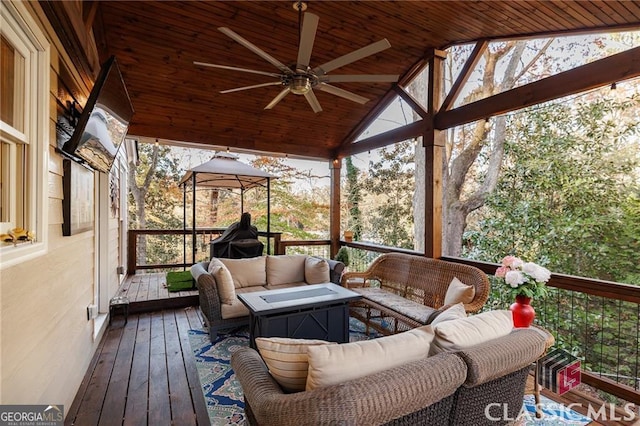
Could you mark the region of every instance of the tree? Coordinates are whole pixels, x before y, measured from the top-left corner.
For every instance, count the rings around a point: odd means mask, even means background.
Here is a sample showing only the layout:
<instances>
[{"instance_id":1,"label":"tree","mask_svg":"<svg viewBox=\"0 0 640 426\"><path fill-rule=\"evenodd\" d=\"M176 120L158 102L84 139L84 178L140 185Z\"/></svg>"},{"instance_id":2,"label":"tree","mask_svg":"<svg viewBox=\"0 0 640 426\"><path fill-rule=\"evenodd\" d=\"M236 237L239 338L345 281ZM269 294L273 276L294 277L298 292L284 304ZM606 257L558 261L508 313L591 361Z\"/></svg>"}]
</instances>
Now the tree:
<instances>
[{"instance_id":1,"label":"tree","mask_svg":"<svg viewBox=\"0 0 640 426\"><path fill-rule=\"evenodd\" d=\"M380 159L375 162L370 162L368 177L365 182L364 187L368 193L376 198L376 205L370 219L369 232L374 240L381 243L397 247L414 249L411 220L413 208L412 195L414 188L414 171L412 141L405 141L380 150Z\"/></svg>"},{"instance_id":2,"label":"tree","mask_svg":"<svg viewBox=\"0 0 640 426\"><path fill-rule=\"evenodd\" d=\"M151 144L139 144L139 151L140 165L129 168L129 191L130 195L129 212L130 222L128 226L132 229L175 229L181 227L182 221L176 215L176 208L182 204L182 197L177 187L179 179L179 172L177 161L170 154L170 148ZM143 265L148 260L152 261L153 256L173 256L173 250L162 244L153 244L154 253L148 253L147 239L142 237L138 244L138 257Z\"/></svg>"},{"instance_id":3,"label":"tree","mask_svg":"<svg viewBox=\"0 0 640 426\"><path fill-rule=\"evenodd\" d=\"M348 212L347 229L353 231L353 238L357 241L361 240L362 236L362 222L360 206L359 207L362 198L359 181L359 169L354 165L351 156L345 158L347 179L346 186Z\"/></svg>"},{"instance_id":4,"label":"tree","mask_svg":"<svg viewBox=\"0 0 640 426\"><path fill-rule=\"evenodd\" d=\"M529 259L540 259L552 270L568 274L621 282L640 284L640 236L638 225L638 195L640 188L637 179L640 162L638 157L640 126L632 112L640 108L640 98L636 96L626 100L614 99L607 88L589 101L569 104L552 104L542 108L533 108L514 116L510 119L504 164L496 191L489 198L485 209L477 215L477 223L470 226L465 249L466 255L488 261L496 261L505 254L518 254Z\"/></svg>"}]
</instances>

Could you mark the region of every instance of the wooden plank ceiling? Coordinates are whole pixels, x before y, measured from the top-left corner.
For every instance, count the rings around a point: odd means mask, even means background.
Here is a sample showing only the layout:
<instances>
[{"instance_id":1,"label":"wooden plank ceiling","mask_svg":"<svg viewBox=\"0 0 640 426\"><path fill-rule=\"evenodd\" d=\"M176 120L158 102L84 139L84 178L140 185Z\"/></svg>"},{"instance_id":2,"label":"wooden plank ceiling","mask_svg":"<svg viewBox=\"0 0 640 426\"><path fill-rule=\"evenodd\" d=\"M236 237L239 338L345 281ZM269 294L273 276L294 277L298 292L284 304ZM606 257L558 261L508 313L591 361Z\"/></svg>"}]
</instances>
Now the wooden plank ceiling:
<instances>
[{"instance_id":1,"label":"wooden plank ceiling","mask_svg":"<svg viewBox=\"0 0 640 426\"><path fill-rule=\"evenodd\" d=\"M217 30L221 26L228 27L288 66L296 61L298 46L298 16L291 1L101 1L93 26L101 61L113 54L119 61L135 110L129 134L145 137L300 156L330 159L339 154L347 136L393 87L393 83L339 83L335 85L371 99L364 105L316 90L323 112L314 113L303 96L290 94L272 110L262 109L282 90L277 85L221 95L222 90L274 81L271 77L226 70L196 67L193 60L278 73L272 65ZM506 1L314 1L309 3L308 10L320 18L310 65L316 66L384 38L389 40L392 48L335 70L332 74L404 74L421 61L428 50L476 40L541 35L563 32L632 28L640 23L640 4L628 1L538 1L518 2Z\"/></svg>"}]
</instances>

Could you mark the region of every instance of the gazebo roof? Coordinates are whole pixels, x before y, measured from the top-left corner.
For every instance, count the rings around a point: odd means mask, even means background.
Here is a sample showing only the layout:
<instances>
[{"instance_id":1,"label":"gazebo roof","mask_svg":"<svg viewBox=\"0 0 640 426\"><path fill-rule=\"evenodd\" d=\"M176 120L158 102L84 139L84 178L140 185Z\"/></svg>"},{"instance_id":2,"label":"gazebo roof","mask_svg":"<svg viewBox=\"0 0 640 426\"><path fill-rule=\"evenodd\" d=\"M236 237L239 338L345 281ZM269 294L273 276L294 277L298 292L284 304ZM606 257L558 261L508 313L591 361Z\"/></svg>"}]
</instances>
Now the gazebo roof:
<instances>
[{"instance_id":1,"label":"gazebo roof","mask_svg":"<svg viewBox=\"0 0 640 426\"><path fill-rule=\"evenodd\" d=\"M266 172L239 161L237 156L229 153L217 153L212 159L187 171L184 177L180 180L179 186L192 184L194 174L196 187L215 188L225 188L246 190L256 187L265 187L268 180L275 177Z\"/></svg>"}]
</instances>

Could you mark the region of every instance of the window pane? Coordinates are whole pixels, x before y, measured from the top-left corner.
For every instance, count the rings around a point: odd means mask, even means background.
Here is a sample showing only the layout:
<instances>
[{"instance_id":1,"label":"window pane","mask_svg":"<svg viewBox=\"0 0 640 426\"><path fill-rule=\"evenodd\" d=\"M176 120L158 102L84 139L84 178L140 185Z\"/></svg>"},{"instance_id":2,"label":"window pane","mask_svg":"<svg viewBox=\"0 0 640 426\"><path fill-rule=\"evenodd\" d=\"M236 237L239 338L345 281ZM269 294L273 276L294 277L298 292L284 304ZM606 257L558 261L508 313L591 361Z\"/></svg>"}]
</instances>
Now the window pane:
<instances>
[{"instance_id":1,"label":"window pane","mask_svg":"<svg viewBox=\"0 0 640 426\"><path fill-rule=\"evenodd\" d=\"M2 143L0 147L0 223L8 222L10 221L9 206L9 172L9 152L10 146L6 143Z\"/></svg>"},{"instance_id":2,"label":"window pane","mask_svg":"<svg viewBox=\"0 0 640 426\"><path fill-rule=\"evenodd\" d=\"M0 69L2 77L1 84L2 94L0 108L0 117L4 122L13 126L13 121L14 113L13 108L15 92L15 51L12 46L10 46L5 38L1 37Z\"/></svg>"},{"instance_id":3,"label":"window pane","mask_svg":"<svg viewBox=\"0 0 640 426\"><path fill-rule=\"evenodd\" d=\"M5 37L0 36L0 91L2 95L0 98L0 119L7 124L21 132L24 131L23 103L24 87L23 75L24 69L24 59L8 41Z\"/></svg>"}]
</instances>

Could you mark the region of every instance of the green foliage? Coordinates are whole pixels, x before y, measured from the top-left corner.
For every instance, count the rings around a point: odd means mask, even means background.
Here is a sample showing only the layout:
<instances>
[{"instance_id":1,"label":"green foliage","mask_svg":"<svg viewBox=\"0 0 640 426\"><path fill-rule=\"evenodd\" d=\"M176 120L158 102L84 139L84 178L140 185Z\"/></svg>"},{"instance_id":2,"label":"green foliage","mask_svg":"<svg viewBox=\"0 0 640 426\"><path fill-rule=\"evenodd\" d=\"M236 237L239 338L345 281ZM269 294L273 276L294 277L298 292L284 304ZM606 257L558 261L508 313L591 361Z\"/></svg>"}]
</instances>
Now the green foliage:
<instances>
[{"instance_id":1,"label":"green foliage","mask_svg":"<svg viewBox=\"0 0 640 426\"><path fill-rule=\"evenodd\" d=\"M465 254L469 257L496 262L504 255L515 254L541 263L553 271L574 275L639 284L640 260L638 221L638 182L633 177L639 167L637 138L640 126L635 120L624 120L625 111L640 107L640 100L633 98L628 100L600 99L588 103L554 104L511 117L503 170L496 191L488 200L483 212L465 236Z\"/></svg>"},{"instance_id":2,"label":"green foliage","mask_svg":"<svg viewBox=\"0 0 640 426\"><path fill-rule=\"evenodd\" d=\"M373 213L369 219L370 225L367 233L376 241L391 246L410 249L414 248L412 219L413 215L413 193L415 185L413 144L409 141L405 141L380 150L380 160L369 164L369 175L364 186L369 195L374 197L376 201Z\"/></svg>"},{"instance_id":3,"label":"green foliage","mask_svg":"<svg viewBox=\"0 0 640 426\"><path fill-rule=\"evenodd\" d=\"M359 176L359 170L353 163L353 162L350 156L345 159L346 165L347 179L346 186L348 210L349 214L346 229L353 231L353 238L357 241L361 240L363 227L362 222L361 211L359 205L362 200L361 189L361 184L358 180Z\"/></svg>"},{"instance_id":4,"label":"green foliage","mask_svg":"<svg viewBox=\"0 0 640 426\"><path fill-rule=\"evenodd\" d=\"M348 247L341 247L338 251L336 255L334 260L342 262L345 266L349 266L350 262L349 252L347 248Z\"/></svg>"}]
</instances>

